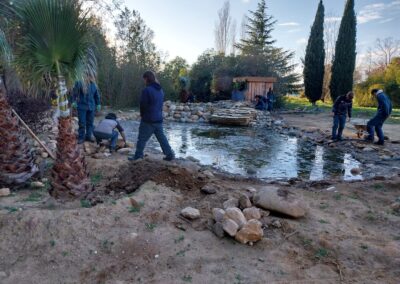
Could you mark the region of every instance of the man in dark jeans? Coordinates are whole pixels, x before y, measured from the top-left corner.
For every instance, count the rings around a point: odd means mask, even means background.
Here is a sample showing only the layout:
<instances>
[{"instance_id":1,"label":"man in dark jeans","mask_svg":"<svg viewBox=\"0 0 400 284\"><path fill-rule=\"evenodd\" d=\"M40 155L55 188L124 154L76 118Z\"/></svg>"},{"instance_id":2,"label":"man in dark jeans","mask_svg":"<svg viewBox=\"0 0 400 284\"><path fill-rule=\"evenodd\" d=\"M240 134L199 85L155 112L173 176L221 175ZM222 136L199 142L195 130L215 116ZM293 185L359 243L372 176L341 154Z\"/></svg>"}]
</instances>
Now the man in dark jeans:
<instances>
[{"instance_id":1,"label":"man in dark jeans","mask_svg":"<svg viewBox=\"0 0 400 284\"><path fill-rule=\"evenodd\" d=\"M390 100L386 94L382 90L374 89L370 93L376 97L378 101L378 105L377 114L369 121L367 125L367 129L369 134L365 140L369 142L374 142L374 129L379 139L375 144L380 145L384 145L384 134L382 129L383 125L386 120L390 115L392 111L392 104Z\"/></svg>"},{"instance_id":2,"label":"man in dark jeans","mask_svg":"<svg viewBox=\"0 0 400 284\"><path fill-rule=\"evenodd\" d=\"M354 97L354 96L353 92L350 92L345 95L339 96L336 100L333 106L332 113L333 111L333 120L332 135L332 139L335 140L341 141L343 139L342 136L343 131L345 127L347 114L348 116L350 121L352 114L352 101Z\"/></svg>"},{"instance_id":3,"label":"man in dark jeans","mask_svg":"<svg viewBox=\"0 0 400 284\"><path fill-rule=\"evenodd\" d=\"M85 87L83 82L79 81L75 83L73 90L72 105L73 108L77 108L78 114L79 125L78 136L78 144L82 144L86 139L86 141L95 142L92 136L93 134L95 111L101 111L100 99L100 95L96 85L93 78L90 78Z\"/></svg>"},{"instance_id":4,"label":"man in dark jeans","mask_svg":"<svg viewBox=\"0 0 400 284\"><path fill-rule=\"evenodd\" d=\"M150 71L146 71L143 76L146 87L142 92L140 100L140 109L141 119L138 138L135 155L133 157L129 157L129 160L137 160L143 158L144 154L144 149L148 140L149 140L154 133L160 145L165 156L164 160L170 161L174 159L175 155L163 131L163 109L164 93L161 87L157 81L154 73Z\"/></svg>"}]
</instances>

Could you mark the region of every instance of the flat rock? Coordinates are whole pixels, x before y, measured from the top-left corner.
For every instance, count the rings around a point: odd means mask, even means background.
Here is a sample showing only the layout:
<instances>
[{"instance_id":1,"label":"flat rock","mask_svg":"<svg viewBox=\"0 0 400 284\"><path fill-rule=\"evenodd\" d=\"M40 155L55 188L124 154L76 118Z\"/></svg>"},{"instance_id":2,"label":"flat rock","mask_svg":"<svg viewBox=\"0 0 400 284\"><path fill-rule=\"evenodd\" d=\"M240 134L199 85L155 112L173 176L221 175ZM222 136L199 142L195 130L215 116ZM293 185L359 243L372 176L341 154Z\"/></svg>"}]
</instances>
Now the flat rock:
<instances>
[{"instance_id":1,"label":"flat rock","mask_svg":"<svg viewBox=\"0 0 400 284\"><path fill-rule=\"evenodd\" d=\"M217 208L213 208L212 213L213 213L213 217L216 222L222 222L224 218L225 214L225 211L223 209Z\"/></svg>"},{"instance_id":2,"label":"flat rock","mask_svg":"<svg viewBox=\"0 0 400 284\"><path fill-rule=\"evenodd\" d=\"M234 237L236 234L239 228L238 224L236 224L233 220L229 219L224 219L222 225L223 225L223 229L229 236Z\"/></svg>"},{"instance_id":3,"label":"flat rock","mask_svg":"<svg viewBox=\"0 0 400 284\"><path fill-rule=\"evenodd\" d=\"M213 232L217 237L222 238L223 238L225 233L224 232L223 224L220 222L216 222L213 226L212 228Z\"/></svg>"},{"instance_id":4,"label":"flat rock","mask_svg":"<svg viewBox=\"0 0 400 284\"><path fill-rule=\"evenodd\" d=\"M244 194L242 194L239 199L239 207L242 209L244 209L252 207L252 204L248 196Z\"/></svg>"},{"instance_id":5,"label":"flat rock","mask_svg":"<svg viewBox=\"0 0 400 284\"><path fill-rule=\"evenodd\" d=\"M97 150L95 145L93 143L89 142L84 142L83 147L84 145L84 150L86 154L91 155L95 153L96 153Z\"/></svg>"},{"instance_id":6,"label":"flat rock","mask_svg":"<svg viewBox=\"0 0 400 284\"><path fill-rule=\"evenodd\" d=\"M91 156L95 159L104 159L108 156L104 154L106 154L107 153L97 153Z\"/></svg>"},{"instance_id":7,"label":"flat rock","mask_svg":"<svg viewBox=\"0 0 400 284\"><path fill-rule=\"evenodd\" d=\"M257 220L250 220L250 221L246 223L240 231L235 235L235 239L239 242L243 244L246 244L250 242L253 243L258 241L262 239L264 234L262 228L262 223Z\"/></svg>"},{"instance_id":8,"label":"flat rock","mask_svg":"<svg viewBox=\"0 0 400 284\"><path fill-rule=\"evenodd\" d=\"M45 184L39 181L34 181L36 182L31 182L30 187L33 188L37 189L44 188L45 186Z\"/></svg>"},{"instance_id":9,"label":"flat rock","mask_svg":"<svg viewBox=\"0 0 400 284\"><path fill-rule=\"evenodd\" d=\"M118 153L128 155L126 154L130 154L132 150L131 148L124 148L117 150Z\"/></svg>"},{"instance_id":10,"label":"flat rock","mask_svg":"<svg viewBox=\"0 0 400 284\"><path fill-rule=\"evenodd\" d=\"M224 218L233 220L239 227L240 228L242 228L244 224L246 224L247 221L241 210L239 208L231 207L232 208L227 208L225 212Z\"/></svg>"},{"instance_id":11,"label":"flat rock","mask_svg":"<svg viewBox=\"0 0 400 284\"><path fill-rule=\"evenodd\" d=\"M239 205L239 200L236 198L231 198L229 199L223 203L224 210L225 209L233 207L238 207Z\"/></svg>"},{"instance_id":12,"label":"flat rock","mask_svg":"<svg viewBox=\"0 0 400 284\"><path fill-rule=\"evenodd\" d=\"M201 192L205 194L215 194L217 192L216 187L215 185L208 183L210 184L207 184L201 188Z\"/></svg>"},{"instance_id":13,"label":"flat rock","mask_svg":"<svg viewBox=\"0 0 400 284\"><path fill-rule=\"evenodd\" d=\"M42 152L41 155L42 158L45 159L49 157L49 154L46 152Z\"/></svg>"},{"instance_id":14,"label":"flat rock","mask_svg":"<svg viewBox=\"0 0 400 284\"><path fill-rule=\"evenodd\" d=\"M11 193L9 188L1 188L0 191L0 197L5 197L10 195Z\"/></svg>"},{"instance_id":15,"label":"flat rock","mask_svg":"<svg viewBox=\"0 0 400 284\"><path fill-rule=\"evenodd\" d=\"M256 206L268 210L279 212L295 218L299 218L305 216L306 212L306 206L304 202L295 193L290 191L286 189L285 190L277 188L278 187L269 186L263 188L254 195L253 200Z\"/></svg>"},{"instance_id":16,"label":"flat rock","mask_svg":"<svg viewBox=\"0 0 400 284\"><path fill-rule=\"evenodd\" d=\"M245 217L248 221L253 219L257 220L261 219L261 214L260 209L255 207L250 207L252 208L247 208L243 210L243 213Z\"/></svg>"},{"instance_id":17,"label":"flat rock","mask_svg":"<svg viewBox=\"0 0 400 284\"><path fill-rule=\"evenodd\" d=\"M200 218L200 211L197 209L191 207L187 207L182 210L181 211L181 215L186 218L192 220Z\"/></svg>"}]
</instances>

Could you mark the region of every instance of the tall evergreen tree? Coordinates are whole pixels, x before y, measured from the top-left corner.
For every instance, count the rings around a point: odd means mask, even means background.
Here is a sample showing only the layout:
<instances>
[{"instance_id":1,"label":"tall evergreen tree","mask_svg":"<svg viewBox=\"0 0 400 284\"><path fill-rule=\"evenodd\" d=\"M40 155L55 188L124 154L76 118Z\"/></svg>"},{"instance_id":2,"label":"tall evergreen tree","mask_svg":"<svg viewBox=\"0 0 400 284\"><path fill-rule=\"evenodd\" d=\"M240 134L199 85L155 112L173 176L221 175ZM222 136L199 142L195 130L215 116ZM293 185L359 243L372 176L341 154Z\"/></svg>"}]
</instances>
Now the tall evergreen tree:
<instances>
[{"instance_id":1,"label":"tall evergreen tree","mask_svg":"<svg viewBox=\"0 0 400 284\"><path fill-rule=\"evenodd\" d=\"M271 34L274 29L274 25L276 22L272 15L267 15L267 6L265 0L261 0L258 4L258 7L256 11L249 11L251 16L247 16L247 22L245 26L246 31L246 35L237 46L241 53L246 55L265 54L267 53L275 42L272 38Z\"/></svg>"},{"instance_id":2,"label":"tall evergreen tree","mask_svg":"<svg viewBox=\"0 0 400 284\"><path fill-rule=\"evenodd\" d=\"M305 91L305 95L311 103L315 104L315 102L321 99L323 86L324 74L325 49L324 48L324 8L323 1L321 0L319 4L314 23L312 27L306 50L303 73L304 79Z\"/></svg>"},{"instance_id":3,"label":"tall evergreen tree","mask_svg":"<svg viewBox=\"0 0 400 284\"><path fill-rule=\"evenodd\" d=\"M354 9L354 0L347 0L343 16L339 30L338 39L336 43L335 54L332 66L332 75L330 85L330 89L331 97L333 101L339 96L352 90L353 86L353 76L355 68L356 56L356 15Z\"/></svg>"}]
</instances>

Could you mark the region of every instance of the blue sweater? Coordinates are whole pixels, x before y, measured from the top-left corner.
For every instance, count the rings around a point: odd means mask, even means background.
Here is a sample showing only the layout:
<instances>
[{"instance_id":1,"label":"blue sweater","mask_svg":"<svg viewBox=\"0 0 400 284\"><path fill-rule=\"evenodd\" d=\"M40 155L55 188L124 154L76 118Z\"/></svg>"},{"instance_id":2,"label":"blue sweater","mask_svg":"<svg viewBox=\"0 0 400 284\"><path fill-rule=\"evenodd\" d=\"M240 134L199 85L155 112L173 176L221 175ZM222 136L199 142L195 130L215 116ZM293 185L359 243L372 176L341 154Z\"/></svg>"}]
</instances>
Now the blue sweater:
<instances>
[{"instance_id":1,"label":"blue sweater","mask_svg":"<svg viewBox=\"0 0 400 284\"><path fill-rule=\"evenodd\" d=\"M382 92L381 92L377 95L378 105L377 115L382 117L386 118L391 114L392 110L392 104L390 100L386 94Z\"/></svg>"},{"instance_id":2,"label":"blue sweater","mask_svg":"<svg viewBox=\"0 0 400 284\"><path fill-rule=\"evenodd\" d=\"M72 102L76 102L78 110L94 111L96 108L96 106L101 104L100 101L100 96L99 92L95 83L91 82L89 84L87 87L87 91L85 92L82 82L78 81L79 82L76 82L73 89L73 93Z\"/></svg>"},{"instance_id":3,"label":"blue sweater","mask_svg":"<svg viewBox=\"0 0 400 284\"><path fill-rule=\"evenodd\" d=\"M162 113L163 109L164 93L161 87L158 83L152 83L143 90L141 95L140 102L140 107L141 119L143 122L154 123L161 123L163 120L163 115Z\"/></svg>"}]
</instances>

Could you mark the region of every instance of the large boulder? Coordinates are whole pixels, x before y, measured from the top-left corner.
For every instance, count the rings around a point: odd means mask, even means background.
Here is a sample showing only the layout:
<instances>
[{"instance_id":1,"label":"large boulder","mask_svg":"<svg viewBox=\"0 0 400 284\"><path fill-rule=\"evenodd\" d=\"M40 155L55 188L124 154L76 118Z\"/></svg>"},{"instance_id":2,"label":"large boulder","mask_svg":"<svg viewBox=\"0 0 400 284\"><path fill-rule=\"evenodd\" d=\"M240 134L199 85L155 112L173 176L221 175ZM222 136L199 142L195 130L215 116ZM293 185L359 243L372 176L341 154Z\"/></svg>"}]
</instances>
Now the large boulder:
<instances>
[{"instance_id":1,"label":"large boulder","mask_svg":"<svg viewBox=\"0 0 400 284\"><path fill-rule=\"evenodd\" d=\"M235 239L239 242L243 244L246 244L250 242L253 243L258 241L262 239L264 234L263 231L262 227L262 223L257 220L252 219L244 225L242 229L239 230L235 236Z\"/></svg>"},{"instance_id":2,"label":"large boulder","mask_svg":"<svg viewBox=\"0 0 400 284\"><path fill-rule=\"evenodd\" d=\"M233 207L231 208L227 208L225 211L225 213L224 218L233 220L239 227L240 228L242 228L247 221L241 210L239 208L235 208Z\"/></svg>"},{"instance_id":3,"label":"large boulder","mask_svg":"<svg viewBox=\"0 0 400 284\"><path fill-rule=\"evenodd\" d=\"M255 205L264 209L279 212L295 218L299 218L305 216L307 210L305 209L307 208L304 202L295 193L290 191L286 189L280 189L276 187L268 186L270 187L265 187L256 193L253 198L253 201Z\"/></svg>"}]
</instances>

